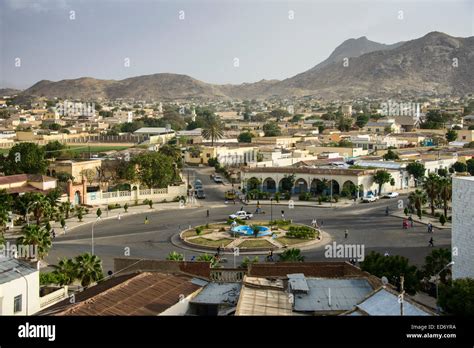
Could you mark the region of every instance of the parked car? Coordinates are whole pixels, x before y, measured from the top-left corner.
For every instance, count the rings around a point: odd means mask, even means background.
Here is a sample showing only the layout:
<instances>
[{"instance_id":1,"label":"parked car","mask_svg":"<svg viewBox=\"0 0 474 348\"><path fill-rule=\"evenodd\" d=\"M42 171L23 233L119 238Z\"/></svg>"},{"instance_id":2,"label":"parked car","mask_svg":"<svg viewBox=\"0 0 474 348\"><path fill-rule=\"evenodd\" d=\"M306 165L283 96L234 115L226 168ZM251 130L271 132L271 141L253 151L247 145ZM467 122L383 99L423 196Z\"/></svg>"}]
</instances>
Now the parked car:
<instances>
[{"instance_id":1,"label":"parked car","mask_svg":"<svg viewBox=\"0 0 474 348\"><path fill-rule=\"evenodd\" d=\"M362 201L367 203L370 202L374 202L378 200L379 198L379 197L372 194L370 194L365 197L364 197Z\"/></svg>"},{"instance_id":2,"label":"parked car","mask_svg":"<svg viewBox=\"0 0 474 348\"><path fill-rule=\"evenodd\" d=\"M197 179L196 181L195 179L194 185L194 189L197 190L202 189L203 187L201 180Z\"/></svg>"},{"instance_id":3,"label":"parked car","mask_svg":"<svg viewBox=\"0 0 474 348\"><path fill-rule=\"evenodd\" d=\"M235 219L248 220L252 218L253 216L254 215L249 212L243 211L239 211L234 214L229 215L230 220L231 219Z\"/></svg>"},{"instance_id":4,"label":"parked car","mask_svg":"<svg viewBox=\"0 0 474 348\"><path fill-rule=\"evenodd\" d=\"M213 177L215 183L223 183L223 180L221 176L217 175L215 175L214 178Z\"/></svg>"},{"instance_id":5,"label":"parked car","mask_svg":"<svg viewBox=\"0 0 474 348\"><path fill-rule=\"evenodd\" d=\"M200 189L196 190L196 197L199 199L205 199L206 197L206 196L203 189Z\"/></svg>"},{"instance_id":6,"label":"parked car","mask_svg":"<svg viewBox=\"0 0 474 348\"><path fill-rule=\"evenodd\" d=\"M397 192L389 192L385 194L384 197L385 198L395 198L399 196L399 193Z\"/></svg>"}]
</instances>

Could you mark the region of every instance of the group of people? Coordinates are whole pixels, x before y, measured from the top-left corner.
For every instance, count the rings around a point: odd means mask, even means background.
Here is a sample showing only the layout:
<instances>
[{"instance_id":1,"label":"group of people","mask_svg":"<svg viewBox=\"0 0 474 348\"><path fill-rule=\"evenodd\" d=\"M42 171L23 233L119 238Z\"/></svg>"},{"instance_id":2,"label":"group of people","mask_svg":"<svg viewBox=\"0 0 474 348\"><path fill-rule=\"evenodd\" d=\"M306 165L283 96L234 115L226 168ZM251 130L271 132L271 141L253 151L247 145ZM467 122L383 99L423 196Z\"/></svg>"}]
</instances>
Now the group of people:
<instances>
[{"instance_id":1,"label":"group of people","mask_svg":"<svg viewBox=\"0 0 474 348\"><path fill-rule=\"evenodd\" d=\"M402 225L403 229L408 229L408 227L409 227L413 228L414 226L414 222L412 217L411 215L407 218L409 219L404 219Z\"/></svg>"}]
</instances>

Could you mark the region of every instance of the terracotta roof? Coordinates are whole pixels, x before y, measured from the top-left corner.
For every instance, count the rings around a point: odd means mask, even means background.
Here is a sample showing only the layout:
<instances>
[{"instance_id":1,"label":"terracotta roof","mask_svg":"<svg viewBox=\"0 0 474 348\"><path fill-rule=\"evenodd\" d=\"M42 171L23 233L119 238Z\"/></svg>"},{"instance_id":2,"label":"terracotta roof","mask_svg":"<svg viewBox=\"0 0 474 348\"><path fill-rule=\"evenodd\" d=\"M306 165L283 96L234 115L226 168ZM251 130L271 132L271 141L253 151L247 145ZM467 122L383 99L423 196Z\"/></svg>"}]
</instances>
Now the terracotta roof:
<instances>
[{"instance_id":1,"label":"terracotta roof","mask_svg":"<svg viewBox=\"0 0 474 348\"><path fill-rule=\"evenodd\" d=\"M182 295L187 296L199 289L199 286L191 282L192 277L185 275L177 275L153 272L143 272L119 277L111 279L90 288L81 293L82 300L78 297L75 298L80 302L55 314L67 316L118 315L126 316L145 315L151 316L160 314L167 309L177 303Z\"/></svg>"},{"instance_id":2,"label":"terracotta roof","mask_svg":"<svg viewBox=\"0 0 474 348\"><path fill-rule=\"evenodd\" d=\"M2 185L14 183L23 181L38 182L53 181L57 180L55 178L43 175L27 174L15 174L17 175L12 175L0 177L0 185Z\"/></svg>"}]
</instances>

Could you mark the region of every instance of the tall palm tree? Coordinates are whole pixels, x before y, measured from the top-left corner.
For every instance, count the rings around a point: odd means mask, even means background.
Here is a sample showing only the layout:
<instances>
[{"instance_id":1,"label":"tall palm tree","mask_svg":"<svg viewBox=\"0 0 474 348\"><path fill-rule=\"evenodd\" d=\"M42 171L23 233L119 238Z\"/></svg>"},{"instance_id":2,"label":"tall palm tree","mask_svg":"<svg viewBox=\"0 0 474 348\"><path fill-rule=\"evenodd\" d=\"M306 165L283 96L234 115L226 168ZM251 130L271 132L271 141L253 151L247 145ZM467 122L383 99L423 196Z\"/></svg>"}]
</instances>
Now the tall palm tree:
<instances>
[{"instance_id":1,"label":"tall palm tree","mask_svg":"<svg viewBox=\"0 0 474 348\"><path fill-rule=\"evenodd\" d=\"M439 195L442 201L443 201L444 214L447 218L448 203L452 198L452 180L453 179L444 177L439 180Z\"/></svg>"},{"instance_id":2,"label":"tall palm tree","mask_svg":"<svg viewBox=\"0 0 474 348\"><path fill-rule=\"evenodd\" d=\"M59 208L60 212L65 219L68 219L69 217L70 210L71 208L71 204L68 202L62 202L59 206Z\"/></svg>"},{"instance_id":3,"label":"tall palm tree","mask_svg":"<svg viewBox=\"0 0 474 348\"><path fill-rule=\"evenodd\" d=\"M223 130L224 126L219 117L213 114L210 114L205 116L203 124L204 122L202 133L203 137L207 139L211 139L211 143L212 147L214 145L214 141L223 137Z\"/></svg>"},{"instance_id":4,"label":"tall palm tree","mask_svg":"<svg viewBox=\"0 0 474 348\"><path fill-rule=\"evenodd\" d=\"M300 249L292 248L293 249L288 249L278 255L279 257L279 262L303 262L305 257L301 255L301 251Z\"/></svg>"},{"instance_id":5,"label":"tall palm tree","mask_svg":"<svg viewBox=\"0 0 474 348\"><path fill-rule=\"evenodd\" d=\"M17 244L26 246L30 246L37 249L37 253L36 258L41 261L48 253L50 249L52 244L51 239L51 235L47 229L38 225L27 225L23 227L22 232L23 235L17 238Z\"/></svg>"},{"instance_id":6,"label":"tall palm tree","mask_svg":"<svg viewBox=\"0 0 474 348\"><path fill-rule=\"evenodd\" d=\"M77 267L73 259L64 258L59 261L57 265L51 265L54 269L53 273L57 275L59 280L59 285L68 285L72 283L77 277Z\"/></svg>"},{"instance_id":7,"label":"tall palm tree","mask_svg":"<svg viewBox=\"0 0 474 348\"><path fill-rule=\"evenodd\" d=\"M88 253L84 253L75 257L74 259L76 268L77 279L79 279L83 287L87 287L91 284L96 282L103 278L102 262L98 256Z\"/></svg>"},{"instance_id":8,"label":"tall palm tree","mask_svg":"<svg viewBox=\"0 0 474 348\"><path fill-rule=\"evenodd\" d=\"M410 204L411 204L416 208L418 217L419 216L420 218L422 214L422 209L423 205L427 203L427 197L426 193L418 189L413 192L410 193L408 197Z\"/></svg>"},{"instance_id":9,"label":"tall palm tree","mask_svg":"<svg viewBox=\"0 0 474 348\"><path fill-rule=\"evenodd\" d=\"M440 179L439 176L433 173L430 173L425 179L423 182L423 187L429 199L430 203L431 214L434 215L435 205L435 199L438 197L439 193L439 183Z\"/></svg>"}]
</instances>

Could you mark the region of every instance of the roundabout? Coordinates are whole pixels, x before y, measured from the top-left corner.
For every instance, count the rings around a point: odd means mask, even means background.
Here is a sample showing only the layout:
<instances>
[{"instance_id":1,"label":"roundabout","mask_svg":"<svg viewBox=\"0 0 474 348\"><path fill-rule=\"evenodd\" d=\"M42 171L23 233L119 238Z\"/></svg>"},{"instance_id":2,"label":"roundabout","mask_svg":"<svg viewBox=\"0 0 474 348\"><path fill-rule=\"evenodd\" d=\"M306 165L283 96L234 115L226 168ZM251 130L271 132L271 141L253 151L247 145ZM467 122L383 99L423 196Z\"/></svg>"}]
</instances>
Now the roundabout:
<instances>
[{"instance_id":1,"label":"roundabout","mask_svg":"<svg viewBox=\"0 0 474 348\"><path fill-rule=\"evenodd\" d=\"M223 252L232 252L238 249L240 254L250 253L276 251L283 250L290 247L307 248L320 243L322 239L320 230L307 225L294 223L290 220L262 221L252 221L252 222L240 220L235 221L229 220L225 222L216 223L196 226L180 232L179 237L182 244L191 249L206 251L218 249Z\"/></svg>"}]
</instances>

